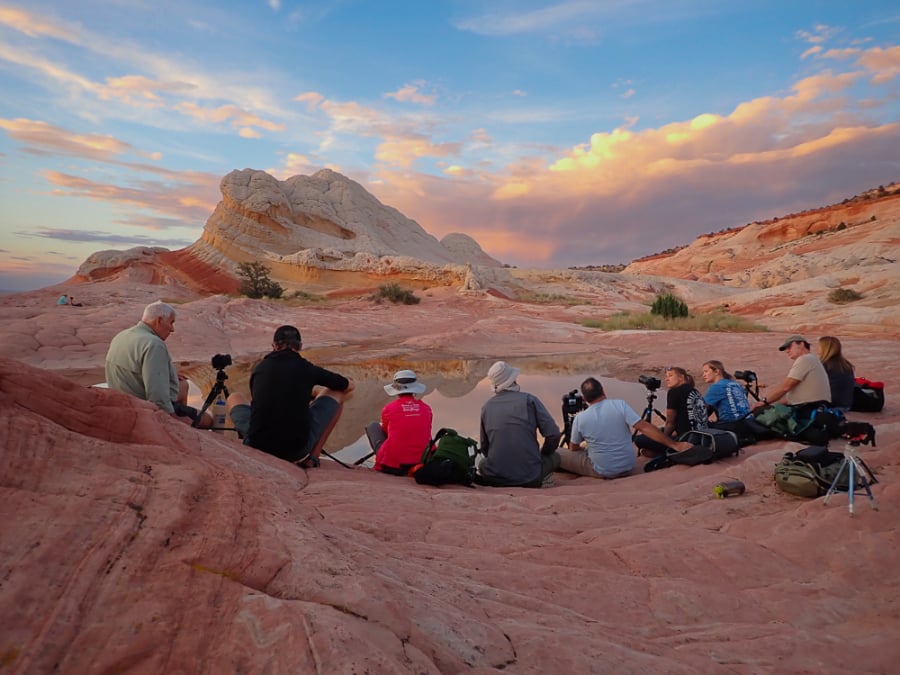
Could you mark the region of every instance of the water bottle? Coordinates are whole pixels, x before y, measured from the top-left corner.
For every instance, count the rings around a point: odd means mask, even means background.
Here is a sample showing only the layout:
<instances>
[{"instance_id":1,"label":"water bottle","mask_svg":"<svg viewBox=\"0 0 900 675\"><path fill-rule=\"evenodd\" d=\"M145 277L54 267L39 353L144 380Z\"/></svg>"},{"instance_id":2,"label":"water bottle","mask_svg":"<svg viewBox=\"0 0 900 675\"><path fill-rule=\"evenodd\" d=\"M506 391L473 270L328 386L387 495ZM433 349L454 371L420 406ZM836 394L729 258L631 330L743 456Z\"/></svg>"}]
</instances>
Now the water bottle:
<instances>
[{"instance_id":1,"label":"water bottle","mask_svg":"<svg viewBox=\"0 0 900 675\"><path fill-rule=\"evenodd\" d=\"M729 481L725 481L716 485L714 488L714 492L718 498L726 498L730 496L738 496L744 494L745 490L745 486L744 483L738 480L733 480Z\"/></svg>"},{"instance_id":2,"label":"water bottle","mask_svg":"<svg viewBox=\"0 0 900 675\"><path fill-rule=\"evenodd\" d=\"M213 406L213 429L219 431L226 429L226 401L223 394L220 392Z\"/></svg>"}]
</instances>

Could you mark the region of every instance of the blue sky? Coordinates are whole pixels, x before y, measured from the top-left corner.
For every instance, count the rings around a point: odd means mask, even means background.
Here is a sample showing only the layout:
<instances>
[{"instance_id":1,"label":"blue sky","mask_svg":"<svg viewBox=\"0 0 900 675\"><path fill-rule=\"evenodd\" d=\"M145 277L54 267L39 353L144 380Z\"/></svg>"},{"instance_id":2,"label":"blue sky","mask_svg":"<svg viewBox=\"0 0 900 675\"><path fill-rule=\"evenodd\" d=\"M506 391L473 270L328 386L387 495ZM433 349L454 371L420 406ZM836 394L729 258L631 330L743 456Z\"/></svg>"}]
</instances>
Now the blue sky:
<instances>
[{"instance_id":1,"label":"blue sky","mask_svg":"<svg viewBox=\"0 0 900 675\"><path fill-rule=\"evenodd\" d=\"M218 181L232 169L261 168L282 179L331 167L355 180L439 238L451 232L466 232L496 259L523 267L552 267L623 262L690 241L699 234L835 202L871 187L900 180L900 5L888 1L648 0L353 0L205 2L158 0L108 0L0 2L0 289L34 288L68 278L92 251L146 245L180 248L194 242L219 199Z\"/></svg>"}]
</instances>

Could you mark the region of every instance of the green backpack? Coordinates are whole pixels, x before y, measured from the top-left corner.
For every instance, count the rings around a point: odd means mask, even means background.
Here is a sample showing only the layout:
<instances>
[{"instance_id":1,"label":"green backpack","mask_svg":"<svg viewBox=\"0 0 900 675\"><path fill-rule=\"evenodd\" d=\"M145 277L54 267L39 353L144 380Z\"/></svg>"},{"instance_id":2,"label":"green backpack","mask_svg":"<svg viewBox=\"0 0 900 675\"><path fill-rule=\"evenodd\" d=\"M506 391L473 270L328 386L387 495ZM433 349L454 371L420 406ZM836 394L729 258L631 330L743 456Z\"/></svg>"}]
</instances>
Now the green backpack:
<instances>
[{"instance_id":1,"label":"green backpack","mask_svg":"<svg viewBox=\"0 0 900 675\"><path fill-rule=\"evenodd\" d=\"M478 452L477 442L471 438L460 436L456 430L449 428L440 428L423 452L420 466L413 470L413 475L416 481L422 484L439 485L447 483L457 483L471 486L476 471L475 458Z\"/></svg>"},{"instance_id":2,"label":"green backpack","mask_svg":"<svg viewBox=\"0 0 900 675\"><path fill-rule=\"evenodd\" d=\"M829 452L823 447L809 447L795 454L790 452L785 453L780 463L775 466L774 477L775 484L780 490L799 497L815 498L826 494L833 483L837 491L847 492L850 490L848 465L842 462L844 454ZM877 482L869 467L860 460L861 465L866 473L865 477L870 485ZM860 475L854 475L854 491L863 487Z\"/></svg>"}]
</instances>

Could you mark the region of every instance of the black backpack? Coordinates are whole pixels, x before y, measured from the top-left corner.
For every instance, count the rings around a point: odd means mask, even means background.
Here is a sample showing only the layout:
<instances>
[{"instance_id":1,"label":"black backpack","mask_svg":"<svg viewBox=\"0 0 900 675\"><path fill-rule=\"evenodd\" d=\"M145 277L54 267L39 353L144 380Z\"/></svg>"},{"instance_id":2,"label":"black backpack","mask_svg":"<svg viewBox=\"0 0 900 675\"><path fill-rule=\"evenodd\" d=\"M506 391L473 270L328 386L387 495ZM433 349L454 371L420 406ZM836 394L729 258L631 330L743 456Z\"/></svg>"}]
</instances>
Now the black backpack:
<instances>
[{"instance_id":1,"label":"black backpack","mask_svg":"<svg viewBox=\"0 0 900 675\"><path fill-rule=\"evenodd\" d=\"M675 465L695 466L701 464L708 464L714 461L735 455L741 451L737 436L733 431L713 428L708 429L689 431L681 435L677 440L691 442L694 446L687 450L678 452L670 452L663 456L653 459L645 465L644 471L647 472Z\"/></svg>"},{"instance_id":2,"label":"black backpack","mask_svg":"<svg viewBox=\"0 0 900 675\"><path fill-rule=\"evenodd\" d=\"M883 382L870 381L864 378L856 378L850 410L860 412L879 412L883 409L885 401L884 392L884 386Z\"/></svg>"}]
</instances>

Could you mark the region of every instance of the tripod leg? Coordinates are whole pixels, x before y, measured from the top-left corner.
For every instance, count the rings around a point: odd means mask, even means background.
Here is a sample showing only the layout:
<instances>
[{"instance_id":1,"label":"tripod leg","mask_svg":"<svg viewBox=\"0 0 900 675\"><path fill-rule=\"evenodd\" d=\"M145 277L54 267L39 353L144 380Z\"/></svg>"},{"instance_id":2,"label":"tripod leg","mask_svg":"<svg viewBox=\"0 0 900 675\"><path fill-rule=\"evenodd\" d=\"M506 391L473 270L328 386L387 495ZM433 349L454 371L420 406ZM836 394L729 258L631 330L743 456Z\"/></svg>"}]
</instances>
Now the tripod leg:
<instances>
[{"instance_id":1,"label":"tripod leg","mask_svg":"<svg viewBox=\"0 0 900 675\"><path fill-rule=\"evenodd\" d=\"M855 462L850 461L848 465L848 503L849 515L852 517L854 513L855 477Z\"/></svg>"},{"instance_id":2,"label":"tripod leg","mask_svg":"<svg viewBox=\"0 0 900 675\"><path fill-rule=\"evenodd\" d=\"M877 511L878 509L877 503L872 492L871 487L866 475L866 472L857 463L857 470L859 475L859 479L863 486L872 505L873 509ZM855 460L853 464L856 464Z\"/></svg>"},{"instance_id":3,"label":"tripod leg","mask_svg":"<svg viewBox=\"0 0 900 675\"><path fill-rule=\"evenodd\" d=\"M825 498L823 501L823 505L827 505L829 499L834 492L837 491L837 485L838 481L844 470L845 466L848 462L848 459L845 457L842 461L837 473L830 486L826 493Z\"/></svg>"}]
</instances>

